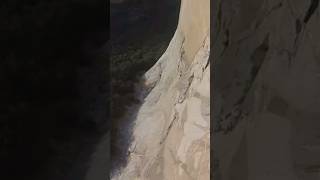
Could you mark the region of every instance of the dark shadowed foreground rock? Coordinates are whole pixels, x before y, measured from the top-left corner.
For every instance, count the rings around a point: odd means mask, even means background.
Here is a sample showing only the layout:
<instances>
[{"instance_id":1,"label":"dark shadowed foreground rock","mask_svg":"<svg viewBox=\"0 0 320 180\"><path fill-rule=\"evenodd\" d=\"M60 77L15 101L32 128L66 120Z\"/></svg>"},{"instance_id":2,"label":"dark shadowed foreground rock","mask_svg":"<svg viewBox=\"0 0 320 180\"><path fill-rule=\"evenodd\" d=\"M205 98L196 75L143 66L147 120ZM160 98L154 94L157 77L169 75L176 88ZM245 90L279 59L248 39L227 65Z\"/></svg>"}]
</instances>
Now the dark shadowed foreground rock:
<instances>
[{"instance_id":1,"label":"dark shadowed foreground rock","mask_svg":"<svg viewBox=\"0 0 320 180\"><path fill-rule=\"evenodd\" d=\"M306 1L293 0L285 1L242 0L238 1L228 0L216 0L212 11L214 15L213 43L214 75L214 92L213 109L214 113L213 152L215 166L213 170L215 180L315 180L320 179L320 113L319 109L320 101L320 63L319 58L320 52L319 37L320 24L318 4L318 0Z\"/></svg>"}]
</instances>

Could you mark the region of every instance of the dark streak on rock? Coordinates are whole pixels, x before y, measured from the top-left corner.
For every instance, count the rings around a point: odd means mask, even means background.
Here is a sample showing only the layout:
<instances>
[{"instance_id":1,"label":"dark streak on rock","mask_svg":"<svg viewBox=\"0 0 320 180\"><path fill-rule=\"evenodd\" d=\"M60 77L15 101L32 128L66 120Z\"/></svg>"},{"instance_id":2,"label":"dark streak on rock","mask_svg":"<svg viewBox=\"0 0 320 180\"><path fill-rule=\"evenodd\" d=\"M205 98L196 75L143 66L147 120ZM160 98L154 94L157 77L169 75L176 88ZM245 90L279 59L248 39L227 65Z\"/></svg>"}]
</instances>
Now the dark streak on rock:
<instances>
[{"instance_id":1,"label":"dark streak on rock","mask_svg":"<svg viewBox=\"0 0 320 180\"><path fill-rule=\"evenodd\" d=\"M224 48L222 52L221 55L222 56L229 45L230 39L230 33L228 29L227 28L225 32L226 40L223 42Z\"/></svg>"},{"instance_id":2,"label":"dark streak on rock","mask_svg":"<svg viewBox=\"0 0 320 180\"><path fill-rule=\"evenodd\" d=\"M319 5L319 0L311 0L311 3L309 8L307 12L306 13L305 17L304 18L304 23L308 23L308 22L312 16L315 12Z\"/></svg>"},{"instance_id":3,"label":"dark streak on rock","mask_svg":"<svg viewBox=\"0 0 320 180\"><path fill-rule=\"evenodd\" d=\"M161 139L160 144L160 145L163 144L163 143L166 139L168 136L171 129L173 125L176 120L177 118L178 120L178 113L175 111L174 117L170 124L169 125L169 126L166 131L165 136Z\"/></svg>"},{"instance_id":4,"label":"dark streak on rock","mask_svg":"<svg viewBox=\"0 0 320 180\"><path fill-rule=\"evenodd\" d=\"M300 19L296 19L296 35L295 39L294 44L297 44L298 39L300 34L302 30L302 25Z\"/></svg>"},{"instance_id":5,"label":"dark streak on rock","mask_svg":"<svg viewBox=\"0 0 320 180\"><path fill-rule=\"evenodd\" d=\"M261 66L263 63L266 57L267 53L269 49L269 34L267 34L261 45L258 47L256 49L251 56L251 58L250 59L253 64L253 66L251 70L251 74L250 85L251 86L256 77L258 73L261 68Z\"/></svg>"},{"instance_id":6,"label":"dark streak on rock","mask_svg":"<svg viewBox=\"0 0 320 180\"><path fill-rule=\"evenodd\" d=\"M218 15L217 13L218 19L217 17L218 21L218 34L220 32L221 26L222 22L221 24L222 18L222 0L219 4Z\"/></svg>"},{"instance_id":7,"label":"dark streak on rock","mask_svg":"<svg viewBox=\"0 0 320 180\"><path fill-rule=\"evenodd\" d=\"M230 33L228 29L226 29L225 33L226 37L226 41L224 43L225 46L227 47L229 44Z\"/></svg>"},{"instance_id":8,"label":"dark streak on rock","mask_svg":"<svg viewBox=\"0 0 320 180\"><path fill-rule=\"evenodd\" d=\"M225 134L227 134L232 131L237 126L238 122L248 116L248 113L243 111L241 108L251 89L264 61L265 61L267 53L269 49L269 34L267 34L265 38L261 44L256 48L250 58L252 65L249 79L246 80L246 85L244 89L243 94L235 104L232 112L227 114L226 116L221 118L219 123L218 124L219 129L216 129L216 133L221 131ZM226 120L229 119L229 123L224 126L221 123L225 120Z\"/></svg>"},{"instance_id":9,"label":"dark streak on rock","mask_svg":"<svg viewBox=\"0 0 320 180\"><path fill-rule=\"evenodd\" d=\"M209 58L206 64L204 69L206 69L210 63L210 62Z\"/></svg>"},{"instance_id":10,"label":"dark streak on rock","mask_svg":"<svg viewBox=\"0 0 320 180\"><path fill-rule=\"evenodd\" d=\"M296 19L296 34L299 34L300 33L302 29L302 25L300 21L300 19Z\"/></svg>"},{"instance_id":11,"label":"dark streak on rock","mask_svg":"<svg viewBox=\"0 0 320 180\"><path fill-rule=\"evenodd\" d=\"M269 49L269 34L267 34L264 40L261 45L257 47L251 56L250 61L252 62L252 66L250 74L250 78L248 79L246 83L246 87L244 89L244 95L239 99L235 105L241 105L244 101L247 95L253 84L254 80L255 80L257 75L260 70Z\"/></svg>"}]
</instances>

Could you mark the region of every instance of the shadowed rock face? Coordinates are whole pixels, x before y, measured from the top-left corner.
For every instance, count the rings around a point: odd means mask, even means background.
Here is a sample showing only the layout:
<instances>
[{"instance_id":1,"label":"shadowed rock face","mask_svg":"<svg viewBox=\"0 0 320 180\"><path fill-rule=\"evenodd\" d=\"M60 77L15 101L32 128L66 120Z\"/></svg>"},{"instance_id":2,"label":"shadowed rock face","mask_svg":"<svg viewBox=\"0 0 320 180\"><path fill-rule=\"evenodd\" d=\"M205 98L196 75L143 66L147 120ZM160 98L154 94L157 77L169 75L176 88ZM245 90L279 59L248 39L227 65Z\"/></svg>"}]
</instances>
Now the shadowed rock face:
<instances>
[{"instance_id":1,"label":"shadowed rock face","mask_svg":"<svg viewBox=\"0 0 320 180\"><path fill-rule=\"evenodd\" d=\"M1 170L0 179L47 179L56 179L63 180L70 171L71 167L79 153L85 151L87 146L93 145L102 130L108 129L108 93L108 78L106 70L108 66L107 51L97 52L108 39L106 0L95 0L91 1L81 0L74 1L70 0L61 1L43 0L21 1L2 0L0 4L0 77L1 90L0 97L0 166ZM36 178L39 174L45 174L46 177Z\"/></svg>"},{"instance_id":2,"label":"shadowed rock face","mask_svg":"<svg viewBox=\"0 0 320 180\"><path fill-rule=\"evenodd\" d=\"M194 179L202 180L209 179L210 135L209 131L210 123L210 89L209 85L210 79L210 64L208 63L209 53L209 12L210 0L204 0L196 1L190 0L182 0L181 6L179 22L177 30L166 51L153 67L144 75L146 88L152 89L145 99L138 112L134 123L133 132L133 140L129 153L129 160L127 166L121 171L119 175L114 176L113 179L146 179L154 180L179 179L183 180Z\"/></svg>"},{"instance_id":3,"label":"shadowed rock face","mask_svg":"<svg viewBox=\"0 0 320 180\"><path fill-rule=\"evenodd\" d=\"M213 108L214 112L213 153L215 166L213 170L216 180L295 180L299 179L308 180L315 180L320 178L320 145L319 137L320 127L319 114L320 97L319 74L320 70L319 61L319 30L318 1L301 1L297 0L285 1L243 0L238 1L226 0L217 0L214 4L212 11L214 15L213 43L214 75L214 93Z\"/></svg>"}]
</instances>

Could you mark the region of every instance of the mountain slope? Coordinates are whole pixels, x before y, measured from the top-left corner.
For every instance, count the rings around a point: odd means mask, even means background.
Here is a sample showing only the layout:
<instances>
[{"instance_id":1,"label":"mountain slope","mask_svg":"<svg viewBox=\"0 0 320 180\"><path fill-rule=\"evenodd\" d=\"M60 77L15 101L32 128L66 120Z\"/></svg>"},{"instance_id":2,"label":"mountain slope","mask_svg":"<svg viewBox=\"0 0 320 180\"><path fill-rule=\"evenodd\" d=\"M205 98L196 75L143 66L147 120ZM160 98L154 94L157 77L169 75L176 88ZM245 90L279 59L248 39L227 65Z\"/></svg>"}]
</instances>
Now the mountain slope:
<instances>
[{"instance_id":1,"label":"mountain slope","mask_svg":"<svg viewBox=\"0 0 320 180\"><path fill-rule=\"evenodd\" d=\"M179 22L177 30L166 51L158 61L145 75L145 88L150 89L150 93L146 97L137 114L134 127L133 134L134 139L129 150L129 160L127 166L122 170L118 176L113 177L113 179L150 179L154 180L179 179L209 179L210 135L210 65L208 61L209 55L209 10L210 4L209 0L200 0L196 2L191 0L183 0L181 6Z\"/></svg>"}]
</instances>

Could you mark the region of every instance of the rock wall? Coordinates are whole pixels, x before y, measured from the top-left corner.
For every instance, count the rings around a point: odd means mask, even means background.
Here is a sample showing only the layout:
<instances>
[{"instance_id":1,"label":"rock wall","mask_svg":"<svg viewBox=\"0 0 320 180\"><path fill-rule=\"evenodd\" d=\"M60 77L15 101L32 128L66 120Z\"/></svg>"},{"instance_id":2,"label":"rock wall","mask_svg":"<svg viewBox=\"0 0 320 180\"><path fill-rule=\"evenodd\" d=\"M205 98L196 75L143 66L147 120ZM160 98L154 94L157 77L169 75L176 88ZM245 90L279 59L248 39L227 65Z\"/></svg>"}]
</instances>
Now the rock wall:
<instances>
[{"instance_id":1,"label":"rock wall","mask_svg":"<svg viewBox=\"0 0 320 180\"><path fill-rule=\"evenodd\" d=\"M302 1L298 0L287 0L283 1L277 0L215 0L212 11L214 16L212 49L214 62L214 98L213 102L214 118L213 150L214 160L214 180L315 180L320 178L320 144L319 137L320 127L319 114L320 96L319 75L320 71L319 48L319 0Z\"/></svg>"},{"instance_id":2,"label":"rock wall","mask_svg":"<svg viewBox=\"0 0 320 180\"><path fill-rule=\"evenodd\" d=\"M129 160L127 165L115 179L131 180L136 179L164 180L179 179L183 180L194 179L209 180L210 159L209 144L210 136L210 65L208 61L209 55L210 38L209 28L210 0L182 0L178 27L174 36L167 50L158 61L145 75L145 85L150 91L138 112L135 122L133 135L134 139L129 152Z\"/></svg>"}]
</instances>

